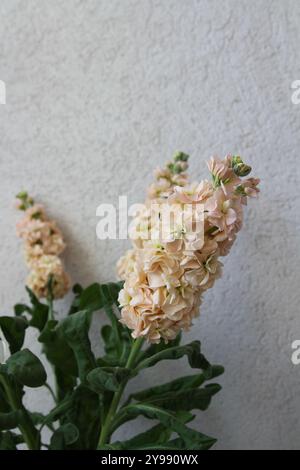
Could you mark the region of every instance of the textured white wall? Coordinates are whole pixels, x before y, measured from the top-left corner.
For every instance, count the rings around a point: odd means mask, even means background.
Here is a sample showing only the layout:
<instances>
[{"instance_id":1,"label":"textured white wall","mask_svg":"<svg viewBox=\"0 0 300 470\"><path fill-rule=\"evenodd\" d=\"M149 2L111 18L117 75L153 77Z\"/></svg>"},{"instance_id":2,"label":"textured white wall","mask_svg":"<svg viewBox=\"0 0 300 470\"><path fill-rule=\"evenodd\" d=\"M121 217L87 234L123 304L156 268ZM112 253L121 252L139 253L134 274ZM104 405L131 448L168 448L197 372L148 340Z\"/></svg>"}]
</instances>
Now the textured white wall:
<instances>
[{"instance_id":1,"label":"textured white wall","mask_svg":"<svg viewBox=\"0 0 300 470\"><path fill-rule=\"evenodd\" d=\"M17 217L11 205L15 193L25 187L46 205L52 216L58 219L68 242L66 264L74 280L85 284L113 279L115 262L128 245L126 241L100 241L95 238L96 208L101 202L117 202L119 194L128 194L131 202L143 201L146 183L151 181L151 171L179 149L191 154L192 175L199 178L207 174L204 162L212 154L241 153L262 179L260 201L251 203L247 211L245 226L230 257L225 260L224 276L206 296L201 317L185 340L200 338L209 359L226 365L226 374L221 381L224 389L214 400L211 409L197 420L202 430L219 438L217 449L300 449L300 368L291 364L291 341L300 338L299 302L300 235L299 160L300 106L291 103L291 83L300 77L299 59L300 31L300 2L296 0L229 0L225 1L167 0L2 0L0 4L0 77L7 85L7 105L0 105L1 244L0 249L1 313L11 313L14 302L26 299L23 286L26 273L14 227ZM165 364L163 369L154 369L143 376L143 385L177 374L180 366ZM31 405L43 410L48 397L38 390L31 395ZM144 422L129 425L129 432L140 429ZM180 372L185 373L186 363L181 361ZM98 334L98 325L93 334L95 342Z\"/></svg>"}]
</instances>

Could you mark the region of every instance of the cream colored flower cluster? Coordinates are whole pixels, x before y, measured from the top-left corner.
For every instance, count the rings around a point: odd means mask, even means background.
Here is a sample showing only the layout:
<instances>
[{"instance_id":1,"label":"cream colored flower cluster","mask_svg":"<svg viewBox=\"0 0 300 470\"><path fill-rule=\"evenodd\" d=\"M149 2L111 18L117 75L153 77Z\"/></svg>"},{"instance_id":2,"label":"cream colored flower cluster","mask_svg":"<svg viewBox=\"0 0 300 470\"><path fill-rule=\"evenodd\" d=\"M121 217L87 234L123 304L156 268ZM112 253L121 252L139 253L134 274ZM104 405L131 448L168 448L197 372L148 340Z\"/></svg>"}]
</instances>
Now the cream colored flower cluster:
<instances>
[{"instance_id":1,"label":"cream colored flower cluster","mask_svg":"<svg viewBox=\"0 0 300 470\"><path fill-rule=\"evenodd\" d=\"M30 270L27 282L28 287L40 298L46 298L49 294L49 281L51 283L53 298L62 298L68 291L70 287L70 279L68 275L65 271L60 257L66 246L61 232L54 221L48 219L43 206L37 204L30 198L26 192L22 192L17 197L17 208L25 212L24 217L17 223L17 235L24 240L24 250L26 263Z\"/></svg>"},{"instance_id":2,"label":"cream colored flower cluster","mask_svg":"<svg viewBox=\"0 0 300 470\"><path fill-rule=\"evenodd\" d=\"M155 172L156 182L150 186L144 208L135 218L131 232L133 247L118 261L118 274L125 282L119 296L119 301L121 308L121 322L131 329L133 338L144 337L150 342L157 343L162 339L166 341L174 339L181 330L188 330L194 317L198 316L203 293L214 285L215 280L220 277L222 265L218 257L228 254L242 225L243 217L243 207L247 202L247 197L256 197L259 191L258 186L259 180L254 178L241 179L250 173L251 168L245 164L239 156L227 155L225 159L211 158L208 167L213 180L190 184L186 173L188 156L180 151L165 168ZM166 207L172 210L172 223L166 224L162 223L162 213Z\"/></svg>"}]
</instances>

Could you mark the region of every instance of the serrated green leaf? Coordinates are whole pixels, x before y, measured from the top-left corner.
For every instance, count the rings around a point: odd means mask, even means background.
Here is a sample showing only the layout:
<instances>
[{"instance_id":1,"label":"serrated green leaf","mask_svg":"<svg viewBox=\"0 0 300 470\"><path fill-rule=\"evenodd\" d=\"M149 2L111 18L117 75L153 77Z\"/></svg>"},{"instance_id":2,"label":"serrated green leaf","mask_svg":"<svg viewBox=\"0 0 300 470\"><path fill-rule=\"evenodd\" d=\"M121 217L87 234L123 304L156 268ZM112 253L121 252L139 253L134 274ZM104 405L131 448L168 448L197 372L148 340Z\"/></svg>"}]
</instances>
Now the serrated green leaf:
<instances>
[{"instance_id":1,"label":"serrated green leaf","mask_svg":"<svg viewBox=\"0 0 300 470\"><path fill-rule=\"evenodd\" d=\"M138 401L142 401L154 399L163 395L170 392L177 392L181 391L188 390L200 387L207 379L207 374L201 373L192 375L181 377L172 381L137 392L131 394L127 402L127 403L132 399ZM217 365L211 365L211 374L210 379L216 378L224 372L224 367Z\"/></svg>"},{"instance_id":2,"label":"serrated green leaf","mask_svg":"<svg viewBox=\"0 0 300 470\"><path fill-rule=\"evenodd\" d=\"M171 437L172 431L166 428L161 424L157 424L159 425L154 426L148 430L128 440L121 442L116 442L112 444L114 450L139 450L146 449L150 442L152 446L158 446L168 441Z\"/></svg>"},{"instance_id":3,"label":"serrated green leaf","mask_svg":"<svg viewBox=\"0 0 300 470\"><path fill-rule=\"evenodd\" d=\"M15 378L20 384L35 388L41 386L46 382L47 376L45 369L41 362L32 352L27 349L25 349L15 353L10 357L6 363L7 369L7 373Z\"/></svg>"},{"instance_id":4,"label":"serrated green leaf","mask_svg":"<svg viewBox=\"0 0 300 470\"><path fill-rule=\"evenodd\" d=\"M179 438L159 443L149 441L137 446L130 447L130 442L128 441L120 442L118 441L114 443L107 445L103 450L148 450L146 451L155 450L186 450L186 444L184 440Z\"/></svg>"},{"instance_id":5,"label":"serrated green leaf","mask_svg":"<svg viewBox=\"0 0 300 470\"><path fill-rule=\"evenodd\" d=\"M156 344L152 344L147 348L143 351L140 352L139 361L137 362L140 362L157 354L158 353L171 348L177 347L180 345L181 339L181 333L179 333L175 339L166 343L164 341L160 341L160 342Z\"/></svg>"},{"instance_id":6,"label":"serrated green leaf","mask_svg":"<svg viewBox=\"0 0 300 470\"><path fill-rule=\"evenodd\" d=\"M203 373L199 374L191 375L179 378L161 385L156 386L131 394L128 400L128 402L133 399L137 401L141 401L150 400L170 392L177 392L194 388L201 386L205 381L205 377Z\"/></svg>"},{"instance_id":7,"label":"serrated green leaf","mask_svg":"<svg viewBox=\"0 0 300 470\"><path fill-rule=\"evenodd\" d=\"M188 427L173 413L152 405L144 404L129 405L121 409L114 420L113 429L117 429L120 425L141 415L150 419L156 419L167 428L177 433L180 438L184 441L186 450L205 450L211 447L216 441L216 440L199 432Z\"/></svg>"},{"instance_id":8,"label":"serrated green leaf","mask_svg":"<svg viewBox=\"0 0 300 470\"><path fill-rule=\"evenodd\" d=\"M154 398L149 397L146 403L150 403L161 408L166 409L173 411L183 410L188 411L196 409L203 411L207 409L211 401L212 396L213 396L221 390L221 386L217 384L210 384L203 388L169 392L164 394L160 396L152 397Z\"/></svg>"},{"instance_id":9,"label":"serrated green leaf","mask_svg":"<svg viewBox=\"0 0 300 470\"><path fill-rule=\"evenodd\" d=\"M143 360L138 364L137 369L138 371L144 368L152 367L162 360L176 360L181 358L187 355L189 363L192 368L197 368L203 370L207 378L210 378L212 371L211 366L204 356L201 352L201 343L198 341L194 341L186 345L171 347L172 348L165 349Z\"/></svg>"}]
</instances>

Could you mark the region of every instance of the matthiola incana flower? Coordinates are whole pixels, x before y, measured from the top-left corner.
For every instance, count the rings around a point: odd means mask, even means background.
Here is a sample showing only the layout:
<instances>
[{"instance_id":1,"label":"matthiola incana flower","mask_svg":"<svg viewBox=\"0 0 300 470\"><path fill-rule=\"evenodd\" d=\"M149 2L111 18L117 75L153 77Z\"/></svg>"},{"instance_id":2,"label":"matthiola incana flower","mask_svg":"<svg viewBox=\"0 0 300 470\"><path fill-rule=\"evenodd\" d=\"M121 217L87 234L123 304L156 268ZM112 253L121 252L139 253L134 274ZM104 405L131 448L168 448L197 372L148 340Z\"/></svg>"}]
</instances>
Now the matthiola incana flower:
<instances>
[{"instance_id":1,"label":"matthiola incana flower","mask_svg":"<svg viewBox=\"0 0 300 470\"><path fill-rule=\"evenodd\" d=\"M68 275L65 271L61 260L59 257L65 249L66 246L61 232L57 226L56 222L48 219L44 207L34 203L33 199L23 192L17 196L17 208L24 211L24 216L17 224L17 235L24 240L24 249L25 259L30 271L27 282L28 287L40 298L44 298L48 296L49 290L49 279L52 278L52 293L54 298L62 298L68 291L70 287L70 279Z\"/></svg>"},{"instance_id":2,"label":"matthiola incana flower","mask_svg":"<svg viewBox=\"0 0 300 470\"><path fill-rule=\"evenodd\" d=\"M252 170L239 157L228 155L222 160L212 157L208 165L212 178L212 182L189 183L186 172L188 156L180 152L164 169L155 171L156 182L150 185L144 211L137 216L133 223L134 230L133 247L118 263L118 271L120 278L124 280L124 288L120 293L119 300L121 307L121 322L130 328L134 338L143 337L154 343L171 340L175 338L180 330L188 330L198 313L204 291L213 286L216 279L220 278L222 265L218 257L228 254L238 232L242 227L243 207L248 197L255 197L259 191L257 187L259 180L254 178L242 179ZM173 222L166 226L162 220L165 207L173 208ZM153 204L161 204L158 210L152 211Z\"/></svg>"},{"instance_id":3,"label":"matthiola incana flower","mask_svg":"<svg viewBox=\"0 0 300 470\"><path fill-rule=\"evenodd\" d=\"M223 367L209 362L205 357L199 339L183 345L179 332L188 330L199 313L204 292L213 286L222 273L221 257L228 254L242 226L243 210L248 198L257 196L259 179L245 178L251 169L237 156L228 155L222 160L215 158L210 160L211 181L190 182L186 173L188 156L179 151L165 168L156 170L154 183L150 186L145 204L136 205L136 212L130 228L131 248L117 263L117 271L123 282L93 283L86 287L76 284L72 288L73 296L67 315L57 319L54 299L63 298L71 285L60 257L65 248L63 236L56 223L48 218L43 206L34 203L27 193L19 193L17 207L25 213L17 225L18 236L23 240L26 262L30 272L27 281L29 304L17 303L14 307L14 315L0 315L0 406L0 449L18 450L19 443L31 450L150 450L209 450L217 440L199 430L198 421L194 427L190 424L198 412L206 410L215 394L221 390L221 386L211 381L225 372ZM183 357L187 359L185 367L190 366L192 373L166 382L162 373L160 383L123 396L127 383L138 375L166 360L175 361ZM52 400L52 406L45 415L27 409L23 396L33 388L44 386ZM155 422L148 430L122 441L113 441L113 437L120 426L140 416ZM109 321L101 327L101 343L103 355L93 350L90 340L90 330L93 326L92 314L100 312ZM44 358L43 362L26 347L28 330L37 332L29 338L37 338ZM42 431L46 423L50 429L46 436ZM44 362L48 364L46 373Z\"/></svg>"}]
</instances>

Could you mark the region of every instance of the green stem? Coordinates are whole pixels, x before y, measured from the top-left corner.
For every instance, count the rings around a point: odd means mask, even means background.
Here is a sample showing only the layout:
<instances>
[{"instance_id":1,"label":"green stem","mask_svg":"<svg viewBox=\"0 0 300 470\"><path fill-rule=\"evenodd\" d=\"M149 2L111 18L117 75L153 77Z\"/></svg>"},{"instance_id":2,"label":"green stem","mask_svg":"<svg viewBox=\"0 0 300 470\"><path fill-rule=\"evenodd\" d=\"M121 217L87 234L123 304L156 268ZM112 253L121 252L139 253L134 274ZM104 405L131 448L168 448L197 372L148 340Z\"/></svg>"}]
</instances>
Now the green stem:
<instances>
[{"instance_id":1,"label":"green stem","mask_svg":"<svg viewBox=\"0 0 300 470\"><path fill-rule=\"evenodd\" d=\"M52 321L55 320L54 314L54 310L53 301L54 300L53 293L53 279L52 274L49 278L48 283L48 293L47 297L48 311L48 321ZM46 383L46 386L49 390L56 404L58 402L59 394L59 388L56 373L55 367L53 366L52 365L53 376L54 374L54 379L55 393Z\"/></svg>"},{"instance_id":2,"label":"green stem","mask_svg":"<svg viewBox=\"0 0 300 470\"><path fill-rule=\"evenodd\" d=\"M34 426L30 417L27 411L24 407L11 388L7 380L2 376L0 376L0 380L2 384L6 394L8 402L11 407L13 411L21 410L23 413L23 423L18 425L19 429L23 436L25 442L29 450L39 450L39 439L38 432Z\"/></svg>"},{"instance_id":3,"label":"green stem","mask_svg":"<svg viewBox=\"0 0 300 470\"><path fill-rule=\"evenodd\" d=\"M45 388L47 388L51 395L55 403L57 403L57 399L55 394L53 390L49 384L47 383L44 384Z\"/></svg>"},{"instance_id":4,"label":"green stem","mask_svg":"<svg viewBox=\"0 0 300 470\"><path fill-rule=\"evenodd\" d=\"M110 407L103 425L101 431L99 442L98 449L101 449L107 442L110 435L111 425L118 408L119 403L126 385L128 381L124 381L119 388L114 394ZM129 369L134 368L136 358L142 346L143 342L143 337L135 340L133 344L125 367Z\"/></svg>"},{"instance_id":5,"label":"green stem","mask_svg":"<svg viewBox=\"0 0 300 470\"><path fill-rule=\"evenodd\" d=\"M53 299L52 288L50 286L50 281L49 284L49 291L47 299L48 307L48 320L52 320L56 319L54 317L53 303Z\"/></svg>"}]
</instances>

